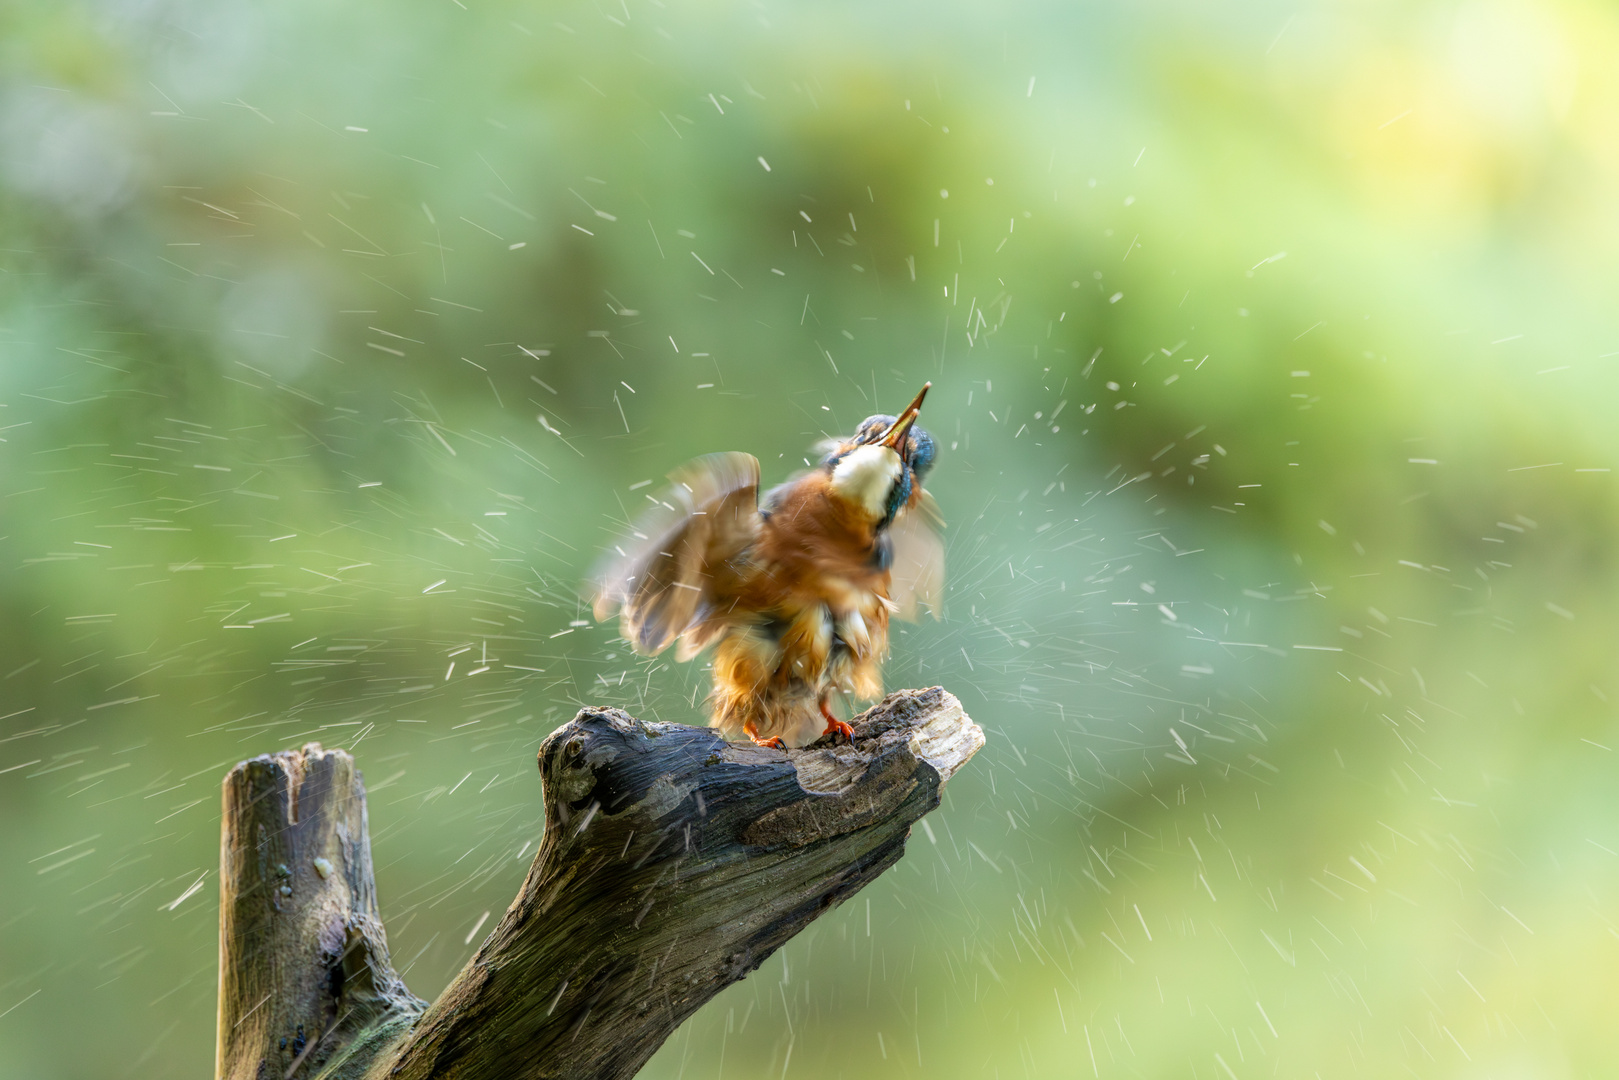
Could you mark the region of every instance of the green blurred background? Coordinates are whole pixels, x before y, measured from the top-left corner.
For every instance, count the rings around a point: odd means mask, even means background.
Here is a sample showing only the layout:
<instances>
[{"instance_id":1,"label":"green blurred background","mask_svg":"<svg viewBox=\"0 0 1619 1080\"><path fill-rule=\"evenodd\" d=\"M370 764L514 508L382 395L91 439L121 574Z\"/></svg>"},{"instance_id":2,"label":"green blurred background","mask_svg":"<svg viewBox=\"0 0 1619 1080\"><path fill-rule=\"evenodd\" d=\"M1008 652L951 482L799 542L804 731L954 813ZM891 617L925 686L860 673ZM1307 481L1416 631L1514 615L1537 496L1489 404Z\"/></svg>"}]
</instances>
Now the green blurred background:
<instances>
[{"instance_id":1,"label":"green blurred background","mask_svg":"<svg viewBox=\"0 0 1619 1080\"><path fill-rule=\"evenodd\" d=\"M517 889L540 828L534 749L582 704L617 703L652 719L695 720L701 668L632 657L578 599L593 558L667 470L695 453L745 448L781 479L816 441L935 383L924 420L943 444L932 486L950 522L947 615L896 636L889 686L946 685L990 735L899 866L696 1015L644 1070L647 1077L1580 1077L1612 1074L1619 979L1619 802L1613 652L1619 380L1619 12L1597 3L739 4L676 2L9 0L0 10L0 1078L206 1076L214 1044L219 779L235 760L313 740L352 749L367 777L380 892L395 960L419 995L437 995Z\"/></svg>"}]
</instances>

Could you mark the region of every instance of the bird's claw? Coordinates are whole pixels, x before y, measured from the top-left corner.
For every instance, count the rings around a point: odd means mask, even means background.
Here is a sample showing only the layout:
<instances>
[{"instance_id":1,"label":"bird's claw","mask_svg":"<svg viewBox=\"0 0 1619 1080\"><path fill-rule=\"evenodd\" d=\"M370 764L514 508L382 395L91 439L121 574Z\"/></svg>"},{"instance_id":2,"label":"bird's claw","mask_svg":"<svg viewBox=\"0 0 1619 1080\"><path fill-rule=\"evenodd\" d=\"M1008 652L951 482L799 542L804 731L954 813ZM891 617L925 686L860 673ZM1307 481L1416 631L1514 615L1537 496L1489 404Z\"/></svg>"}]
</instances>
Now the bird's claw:
<instances>
[{"instance_id":1,"label":"bird's claw","mask_svg":"<svg viewBox=\"0 0 1619 1080\"><path fill-rule=\"evenodd\" d=\"M851 725L835 717L829 709L827 704L824 700L819 703L819 710L826 722L826 726L822 733L822 738L828 735L841 734L846 741L853 743L853 729Z\"/></svg>"},{"instance_id":2,"label":"bird's claw","mask_svg":"<svg viewBox=\"0 0 1619 1080\"><path fill-rule=\"evenodd\" d=\"M754 744L783 751L787 749L785 742L779 737L772 737L766 738L760 737L752 723L750 722L743 725L743 732Z\"/></svg>"},{"instance_id":3,"label":"bird's claw","mask_svg":"<svg viewBox=\"0 0 1619 1080\"><path fill-rule=\"evenodd\" d=\"M833 718L828 718L827 725L822 734L824 736L838 734L852 744L854 734L852 726L846 722Z\"/></svg>"}]
</instances>

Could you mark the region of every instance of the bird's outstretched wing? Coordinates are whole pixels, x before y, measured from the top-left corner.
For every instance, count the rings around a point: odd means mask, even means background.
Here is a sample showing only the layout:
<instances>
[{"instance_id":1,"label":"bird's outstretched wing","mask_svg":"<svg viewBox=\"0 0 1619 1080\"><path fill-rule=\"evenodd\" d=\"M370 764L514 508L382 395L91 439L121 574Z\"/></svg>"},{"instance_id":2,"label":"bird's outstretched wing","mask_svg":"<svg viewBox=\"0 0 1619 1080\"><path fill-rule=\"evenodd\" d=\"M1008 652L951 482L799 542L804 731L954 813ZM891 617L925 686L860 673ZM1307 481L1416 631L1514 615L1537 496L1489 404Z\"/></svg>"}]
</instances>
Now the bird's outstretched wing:
<instances>
[{"instance_id":1,"label":"bird's outstretched wing","mask_svg":"<svg viewBox=\"0 0 1619 1080\"><path fill-rule=\"evenodd\" d=\"M936 619L940 617L944 579L944 546L939 532L945 526L936 502L928 492L920 490L918 499L898 514L889 529L892 553L890 597L900 618L915 621L919 606L926 609Z\"/></svg>"},{"instance_id":2,"label":"bird's outstretched wing","mask_svg":"<svg viewBox=\"0 0 1619 1080\"><path fill-rule=\"evenodd\" d=\"M727 565L744 551L758 534L758 459L743 452L704 455L668 475L673 483L616 547L616 557L610 558L595 574L594 614L599 622L621 609L621 631L638 652L656 655L689 630L696 632L714 607L716 584L732 576ZM682 658L705 645L710 634L682 643Z\"/></svg>"}]
</instances>

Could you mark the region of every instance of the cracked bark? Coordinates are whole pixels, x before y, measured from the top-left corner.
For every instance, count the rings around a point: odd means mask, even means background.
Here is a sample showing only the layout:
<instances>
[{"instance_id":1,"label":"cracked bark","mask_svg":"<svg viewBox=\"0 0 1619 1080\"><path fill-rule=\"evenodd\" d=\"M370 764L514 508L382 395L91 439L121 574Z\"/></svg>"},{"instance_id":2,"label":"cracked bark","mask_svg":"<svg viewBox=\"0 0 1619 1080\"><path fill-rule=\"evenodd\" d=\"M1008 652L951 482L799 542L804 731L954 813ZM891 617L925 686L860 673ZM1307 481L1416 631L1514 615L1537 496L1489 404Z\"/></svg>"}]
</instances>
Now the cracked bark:
<instances>
[{"instance_id":1,"label":"cracked bark","mask_svg":"<svg viewBox=\"0 0 1619 1080\"><path fill-rule=\"evenodd\" d=\"M744 977L814 919L860 889L901 858L911 825L937 806L945 781L983 745L984 737L953 696L937 688L897 692L854 720L854 743L781 751L725 742L711 729L639 721L616 709L587 709L544 740L538 755L546 817L543 839L519 894L474 956L431 1006L410 993L391 966L375 893L362 780L349 754L312 745L239 763L224 780L218 1076L219 1080L305 1077L326 1080L443 1080L632 1077L681 1022L725 987Z\"/></svg>"}]
</instances>

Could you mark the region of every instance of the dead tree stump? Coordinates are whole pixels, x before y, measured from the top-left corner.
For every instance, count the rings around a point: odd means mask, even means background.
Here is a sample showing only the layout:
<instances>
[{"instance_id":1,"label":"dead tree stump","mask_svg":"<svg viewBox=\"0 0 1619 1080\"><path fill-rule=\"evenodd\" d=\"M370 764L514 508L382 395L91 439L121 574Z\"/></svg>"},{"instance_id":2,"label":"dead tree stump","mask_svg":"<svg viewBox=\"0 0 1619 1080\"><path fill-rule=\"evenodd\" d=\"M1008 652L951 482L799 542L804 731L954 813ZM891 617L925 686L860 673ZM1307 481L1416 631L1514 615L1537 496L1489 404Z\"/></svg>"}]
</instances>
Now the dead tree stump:
<instances>
[{"instance_id":1,"label":"dead tree stump","mask_svg":"<svg viewBox=\"0 0 1619 1080\"><path fill-rule=\"evenodd\" d=\"M637 720L616 709L587 709L546 738L538 752L546 819L543 840L519 893L489 937L434 1004L413 996L391 967L373 879L363 782L349 754L312 745L239 763L224 780L217 1080L451 1080L632 1077L681 1022L722 989L746 976L809 922L863 887L900 858L912 823L939 805L941 788L985 741L956 698L938 688L894 693L853 721L854 743L782 751L725 742L713 730Z\"/></svg>"}]
</instances>

